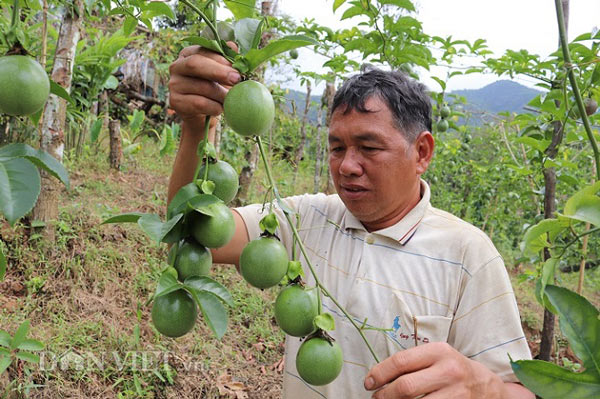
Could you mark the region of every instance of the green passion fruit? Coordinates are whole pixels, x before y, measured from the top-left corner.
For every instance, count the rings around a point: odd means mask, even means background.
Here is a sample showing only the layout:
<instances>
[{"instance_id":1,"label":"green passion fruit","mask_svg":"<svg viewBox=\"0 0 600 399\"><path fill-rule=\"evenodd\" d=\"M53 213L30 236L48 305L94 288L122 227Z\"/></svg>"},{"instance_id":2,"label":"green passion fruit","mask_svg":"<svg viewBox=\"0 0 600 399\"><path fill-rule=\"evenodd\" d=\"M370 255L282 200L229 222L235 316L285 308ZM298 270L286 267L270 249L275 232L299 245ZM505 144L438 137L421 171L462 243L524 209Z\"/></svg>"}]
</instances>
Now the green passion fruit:
<instances>
[{"instance_id":1,"label":"green passion fruit","mask_svg":"<svg viewBox=\"0 0 600 399\"><path fill-rule=\"evenodd\" d=\"M448 121L443 119L439 121L436 126L438 132L444 132L448 130L449 126Z\"/></svg>"},{"instance_id":2,"label":"green passion fruit","mask_svg":"<svg viewBox=\"0 0 600 399\"><path fill-rule=\"evenodd\" d=\"M224 116L226 121L235 132L243 136L261 135L270 129L274 119L275 111L274 102L271 94L267 88L261 83L251 80L247 80L234 85L227 94L224 101Z\"/></svg>"},{"instance_id":3,"label":"green passion fruit","mask_svg":"<svg viewBox=\"0 0 600 399\"><path fill-rule=\"evenodd\" d=\"M341 348L335 341L330 342L326 339L318 337L314 337L303 342L298 351L296 358L296 367L299 374L302 379L309 384L317 386L329 384L338 377L341 371L343 363L343 357Z\"/></svg>"},{"instance_id":4,"label":"green passion fruit","mask_svg":"<svg viewBox=\"0 0 600 399\"><path fill-rule=\"evenodd\" d=\"M440 116L445 119L446 118L448 118L451 114L451 109L447 106L443 106L440 110Z\"/></svg>"},{"instance_id":5,"label":"green passion fruit","mask_svg":"<svg viewBox=\"0 0 600 399\"><path fill-rule=\"evenodd\" d=\"M212 256L210 251L205 247L199 244L193 240L189 240L182 244L177 253L174 266L178 273L178 279L182 282L191 276L199 276L208 275L212 264Z\"/></svg>"},{"instance_id":6,"label":"green passion fruit","mask_svg":"<svg viewBox=\"0 0 600 399\"><path fill-rule=\"evenodd\" d=\"M316 295L316 288L306 289L296 284L292 284L282 289L276 298L274 310L276 322L282 330L291 336L300 337L306 336L314 332L315 328L313 321L318 314L318 303Z\"/></svg>"},{"instance_id":7,"label":"green passion fruit","mask_svg":"<svg viewBox=\"0 0 600 399\"><path fill-rule=\"evenodd\" d=\"M50 82L47 74L43 67L34 59L28 56L16 55L0 57L0 113L17 116L21 116L33 114L41 110L48 98L50 91Z\"/></svg>"},{"instance_id":8,"label":"green passion fruit","mask_svg":"<svg viewBox=\"0 0 600 399\"><path fill-rule=\"evenodd\" d=\"M223 202L216 202L208 206L211 215L205 214L195 211L190 212L188 218L191 234L198 243L209 248L218 248L227 244L232 238L235 232L235 223L232 212Z\"/></svg>"},{"instance_id":9,"label":"green passion fruit","mask_svg":"<svg viewBox=\"0 0 600 399\"><path fill-rule=\"evenodd\" d=\"M213 194L224 202L227 203L231 202L237 194L239 187L239 178L234 168L229 163L219 160L215 163L208 163L208 180L215 182L215 188ZM206 164L204 164L199 171L197 178L203 179L205 174Z\"/></svg>"},{"instance_id":10,"label":"green passion fruit","mask_svg":"<svg viewBox=\"0 0 600 399\"><path fill-rule=\"evenodd\" d=\"M160 333L166 336L174 338L182 336L191 331L195 323L197 316L197 307L195 302L191 296L185 290L181 289L165 295L155 298L151 313L153 324Z\"/></svg>"},{"instance_id":11,"label":"green passion fruit","mask_svg":"<svg viewBox=\"0 0 600 399\"><path fill-rule=\"evenodd\" d=\"M287 272L288 264L288 255L286 250L279 240L271 237L262 237L251 241L246 245L242 251L240 258L240 271L243 278L251 285L258 288L263 289L269 288L276 285L280 282Z\"/></svg>"}]
</instances>

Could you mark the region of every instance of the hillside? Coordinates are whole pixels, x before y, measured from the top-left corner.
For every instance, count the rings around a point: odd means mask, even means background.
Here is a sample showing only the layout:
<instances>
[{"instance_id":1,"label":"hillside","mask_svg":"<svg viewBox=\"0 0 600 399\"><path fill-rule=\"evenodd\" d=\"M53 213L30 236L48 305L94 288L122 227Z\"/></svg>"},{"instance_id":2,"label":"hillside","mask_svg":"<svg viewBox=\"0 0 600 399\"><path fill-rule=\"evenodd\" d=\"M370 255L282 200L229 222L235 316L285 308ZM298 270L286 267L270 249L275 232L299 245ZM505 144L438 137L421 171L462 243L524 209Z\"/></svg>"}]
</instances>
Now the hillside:
<instances>
[{"instance_id":1,"label":"hillside","mask_svg":"<svg viewBox=\"0 0 600 399\"><path fill-rule=\"evenodd\" d=\"M466 109L477 113L486 113L495 114L506 111L511 112L522 112L525 105L533 98L541 92L509 80L501 80L478 89L466 90L457 90L450 93L450 94L462 96L466 98L467 104Z\"/></svg>"},{"instance_id":2,"label":"hillside","mask_svg":"<svg viewBox=\"0 0 600 399\"><path fill-rule=\"evenodd\" d=\"M470 121L471 124L479 124L483 119L484 114L495 114L506 111L511 112L521 112L526 104L537 95L541 92L509 80L501 80L478 89L462 90L453 91L447 94L461 96L466 98L466 110L471 112L475 115ZM303 113L306 93L290 89L286 95L286 101L288 109L291 113L292 107L292 101L296 103L297 113L300 117ZM311 98L313 103L313 107L309 113L309 120L315 123L317 114L317 107L320 102L321 95L313 95Z\"/></svg>"}]
</instances>

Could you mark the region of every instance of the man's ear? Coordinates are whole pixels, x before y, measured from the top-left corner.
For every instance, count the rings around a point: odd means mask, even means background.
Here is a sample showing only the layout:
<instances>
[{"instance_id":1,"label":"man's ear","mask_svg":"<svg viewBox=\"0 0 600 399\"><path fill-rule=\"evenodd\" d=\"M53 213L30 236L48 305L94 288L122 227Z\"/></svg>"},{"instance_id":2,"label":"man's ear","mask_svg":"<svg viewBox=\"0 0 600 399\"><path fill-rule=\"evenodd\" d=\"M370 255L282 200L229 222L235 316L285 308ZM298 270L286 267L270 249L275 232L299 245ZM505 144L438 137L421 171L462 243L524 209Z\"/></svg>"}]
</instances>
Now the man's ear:
<instances>
[{"instance_id":1,"label":"man's ear","mask_svg":"<svg viewBox=\"0 0 600 399\"><path fill-rule=\"evenodd\" d=\"M416 170L419 175L424 174L428 167L432 159L434 153L435 141L432 134L428 131L422 131L416 139L414 145L416 152L417 161Z\"/></svg>"}]
</instances>

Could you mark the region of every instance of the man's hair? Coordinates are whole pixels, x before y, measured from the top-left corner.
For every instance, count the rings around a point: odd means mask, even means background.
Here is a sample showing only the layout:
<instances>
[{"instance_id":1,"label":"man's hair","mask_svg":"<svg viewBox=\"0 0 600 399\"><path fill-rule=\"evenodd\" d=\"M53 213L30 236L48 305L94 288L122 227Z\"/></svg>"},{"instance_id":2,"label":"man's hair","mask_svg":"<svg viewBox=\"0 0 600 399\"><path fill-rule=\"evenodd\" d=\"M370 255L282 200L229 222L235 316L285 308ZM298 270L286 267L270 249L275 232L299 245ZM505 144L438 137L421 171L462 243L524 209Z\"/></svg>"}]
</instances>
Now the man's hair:
<instances>
[{"instance_id":1,"label":"man's hair","mask_svg":"<svg viewBox=\"0 0 600 399\"><path fill-rule=\"evenodd\" d=\"M392 113L395 124L395 128L402 132L409 142L413 142L422 131L432 131L431 112L431 101L426 86L399 71L384 71L371 66L363 67L360 73L347 79L335 95L331 109L331 115L339 107L345 107L344 115L353 110L366 113L371 111L365 107L366 101L375 96L385 102Z\"/></svg>"}]
</instances>

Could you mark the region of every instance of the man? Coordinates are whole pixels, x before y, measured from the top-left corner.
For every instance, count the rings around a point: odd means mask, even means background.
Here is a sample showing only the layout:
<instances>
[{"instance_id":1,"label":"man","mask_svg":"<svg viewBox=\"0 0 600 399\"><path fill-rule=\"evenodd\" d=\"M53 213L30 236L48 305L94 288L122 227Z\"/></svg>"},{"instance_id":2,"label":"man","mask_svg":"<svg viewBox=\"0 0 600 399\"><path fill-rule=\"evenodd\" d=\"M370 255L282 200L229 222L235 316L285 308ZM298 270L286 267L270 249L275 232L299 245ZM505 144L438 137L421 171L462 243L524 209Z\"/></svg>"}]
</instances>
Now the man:
<instances>
[{"instance_id":1,"label":"man","mask_svg":"<svg viewBox=\"0 0 600 399\"><path fill-rule=\"evenodd\" d=\"M431 207L429 186L421 178L433 157L434 141L431 132L431 105L424 86L401 74L372 69L350 78L335 95L329 133L330 169L338 195L300 195L285 200L301 217L300 233L321 280L358 323L366 325L365 334L383 362L376 364L357 332L328 298L323 298L323 308L336 318L336 330L331 333L345 352L342 374L332 383L323 387L311 387L299 378L294 365L299 339L287 337L284 398L368 398L375 390L375 398L498 398L529 399L535 396L518 383L510 368L508 354L515 359L529 359L530 354L521 326L516 302L502 259L489 239L478 229L447 213ZM224 58L194 45L185 49L171 66L170 103L183 120L182 137L169 187L169 199L184 185L192 180L197 160L196 147L202 136L205 115L219 116L228 87L240 81L240 76ZM237 264L242 249L249 240L258 237L261 205L235 209L236 233L230 244L213 252L215 262ZM283 220L279 234L283 243L291 250L291 232ZM315 282L308 272L308 285ZM281 210L275 212L282 221Z\"/></svg>"}]
</instances>

